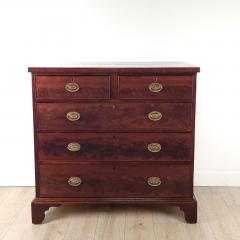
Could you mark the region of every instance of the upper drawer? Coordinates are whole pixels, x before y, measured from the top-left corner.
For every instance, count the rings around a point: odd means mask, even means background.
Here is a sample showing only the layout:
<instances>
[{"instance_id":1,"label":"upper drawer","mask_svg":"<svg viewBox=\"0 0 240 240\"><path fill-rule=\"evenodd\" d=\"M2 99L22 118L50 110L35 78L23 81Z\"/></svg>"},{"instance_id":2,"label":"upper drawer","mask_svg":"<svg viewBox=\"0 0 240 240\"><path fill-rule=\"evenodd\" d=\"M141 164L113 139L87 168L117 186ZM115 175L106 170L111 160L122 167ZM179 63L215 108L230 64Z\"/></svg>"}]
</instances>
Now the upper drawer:
<instances>
[{"instance_id":1,"label":"upper drawer","mask_svg":"<svg viewBox=\"0 0 240 240\"><path fill-rule=\"evenodd\" d=\"M110 99L110 76L36 76L36 98L41 100L68 99Z\"/></svg>"},{"instance_id":2,"label":"upper drawer","mask_svg":"<svg viewBox=\"0 0 240 240\"><path fill-rule=\"evenodd\" d=\"M169 99L178 100L191 100L193 93L193 76L119 76L119 97L122 99L161 99L165 100Z\"/></svg>"}]
</instances>

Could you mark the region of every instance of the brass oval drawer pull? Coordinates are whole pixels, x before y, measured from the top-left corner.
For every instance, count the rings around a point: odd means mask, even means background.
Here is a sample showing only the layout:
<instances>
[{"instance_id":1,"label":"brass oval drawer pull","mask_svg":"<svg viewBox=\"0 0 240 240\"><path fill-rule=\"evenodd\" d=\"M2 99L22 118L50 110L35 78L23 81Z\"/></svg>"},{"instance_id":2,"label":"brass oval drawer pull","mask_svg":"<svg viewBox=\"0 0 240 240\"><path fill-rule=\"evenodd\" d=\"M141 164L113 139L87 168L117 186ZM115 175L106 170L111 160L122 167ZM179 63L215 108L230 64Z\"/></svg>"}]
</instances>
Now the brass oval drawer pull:
<instances>
[{"instance_id":1,"label":"brass oval drawer pull","mask_svg":"<svg viewBox=\"0 0 240 240\"><path fill-rule=\"evenodd\" d=\"M68 184L71 186L75 187L81 185L82 181L81 178L74 176L70 177L68 180Z\"/></svg>"},{"instance_id":2,"label":"brass oval drawer pull","mask_svg":"<svg viewBox=\"0 0 240 240\"><path fill-rule=\"evenodd\" d=\"M67 149L72 152L76 152L80 150L81 149L81 145L79 143L75 142L72 142L67 145Z\"/></svg>"},{"instance_id":3,"label":"brass oval drawer pull","mask_svg":"<svg viewBox=\"0 0 240 240\"><path fill-rule=\"evenodd\" d=\"M158 121L162 118L162 114L160 112L156 111L151 111L153 112L148 113L148 118L152 121Z\"/></svg>"},{"instance_id":4,"label":"brass oval drawer pull","mask_svg":"<svg viewBox=\"0 0 240 240\"><path fill-rule=\"evenodd\" d=\"M154 82L150 84L149 85L149 89L150 91L155 93L158 92L162 91L163 87L163 85L159 83L155 82Z\"/></svg>"},{"instance_id":5,"label":"brass oval drawer pull","mask_svg":"<svg viewBox=\"0 0 240 240\"><path fill-rule=\"evenodd\" d=\"M150 145L149 143L147 147L150 152L155 152L153 153L157 152L160 152L161 150L161 145L158 143L150 143Z\"/></svg>"},{"instance_id":6,"label":"brass oval drawer pull","mask_svg":"<svg viewBox=\"0 0 240 240\"><path fill-rule=\"evenodd\" d=\"M65 90L69 92L76 92L80 89L78 84L74 82L70 82L71 83L67 83L65 86Z\"/></svg>"},{"instance_id":7,"label":"brass oval drawer pull","mask_svg":"<svg viewBox=\"0 0 240 240\"><path fill-rule=\"evenodd\" d=\"M152 187L156 187L161 185L161 183L162 183L160 178L158 177L149 177L147 180L148 185Z\"/></svg>"},{"instance_id":8,"label":"brass oval drawer pull","mask_svg":"<svg viewBox=\"0 0 240 240\"><path fill-rule=\"evenodd\" d=\"M69 112L66 114L66 118L70 121L76 121L80 119L80 113L76 112Z\"/></svg>"}]
</instances>

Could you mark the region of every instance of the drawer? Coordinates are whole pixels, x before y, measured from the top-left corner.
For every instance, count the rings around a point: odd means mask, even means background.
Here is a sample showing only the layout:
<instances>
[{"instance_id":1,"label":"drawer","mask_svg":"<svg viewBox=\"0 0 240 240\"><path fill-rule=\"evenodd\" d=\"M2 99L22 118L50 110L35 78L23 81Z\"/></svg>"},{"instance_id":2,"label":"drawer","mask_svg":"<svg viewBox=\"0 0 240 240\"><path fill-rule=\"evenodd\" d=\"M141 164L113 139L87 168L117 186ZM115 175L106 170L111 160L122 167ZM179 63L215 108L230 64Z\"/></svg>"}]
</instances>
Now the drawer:
<instances>
[{"instance_id":1,"label":"drawer","mask_svg":"<svg viewBox=\"0 0 240 240\"><path fill-rule=\"evenodd\" d=\"M110 99L110 76L37 76L35 84L36 84L36 99L44 100L65 99Z\"/></svg>"},{"instance_id":2,"label":"drawer","mask_svg":"<svg viewBox=\"0 0 240 240\"><path fill-rule=\"evenodd\" d=\"M193 96L193 77L191 76L133 76L119 76L119 98L124 99L161 99L165 100L169 99L176 100L191 100Z\"/></svg>"},{"instance_id":3,"label":"drawer","mask_svg":"<svg viewBox=\"0 0 240 240\"><path fill-rule=\"evenodd\" d=\"M191 167L188 165L165 165L133 164L114 164L87 164L45 164L40 166L39 175L40 193L40 197L144 197L188 197L192 196L192 180Z\"/></svg>"},{"instance_id":4,"label":"drawer","mask_svg":"<svg viewBox=\"0 0 240 240\"><path fill-rule=\"evenodd\" d=\"M193 145L191 133L160 133L156 134L152 133L103 133L37 133L38 151L38 160L44 161L63 160L87 161L182 161L190 161L192 157L192 153Z\"/></svg>"},{"instance_id":5,"label":"drawer","mask_svg":"<svg viewBox=\"0 0 240 240\"><path fill-rule=\"evenodd\" d=\"M37 130L72 131L87 131L91 130L100 131L106 130L127 131L131 130L136 131L145 131L143 130L152 131L191 131L192 113L192 107L191 103L119 103L115 104L109 103L38 103L36 107L37 111Z\"/></svg>"}]
</instances>

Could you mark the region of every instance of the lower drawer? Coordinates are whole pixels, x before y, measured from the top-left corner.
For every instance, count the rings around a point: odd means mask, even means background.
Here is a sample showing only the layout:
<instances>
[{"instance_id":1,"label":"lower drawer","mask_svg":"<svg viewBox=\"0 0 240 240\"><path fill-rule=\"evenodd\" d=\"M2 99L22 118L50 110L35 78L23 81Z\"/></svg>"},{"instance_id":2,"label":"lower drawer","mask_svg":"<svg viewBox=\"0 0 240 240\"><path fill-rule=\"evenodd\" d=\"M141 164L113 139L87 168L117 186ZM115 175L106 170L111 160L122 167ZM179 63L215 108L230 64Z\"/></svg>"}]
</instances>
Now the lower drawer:
<instances>
[{"instance_id":1,"label":"lower drawer","mask_svg":"<svg viewBox=\"0 0 240 240\"><path fill-rule=\"evenodd\" d=\"M187 197L192 196L192 167L189 165L175 165L141 164L128 163L126 164L106 164L97 163L93 164L44 164L39 166L39 175L40 197Z\"/></svg>"}]
</instances>

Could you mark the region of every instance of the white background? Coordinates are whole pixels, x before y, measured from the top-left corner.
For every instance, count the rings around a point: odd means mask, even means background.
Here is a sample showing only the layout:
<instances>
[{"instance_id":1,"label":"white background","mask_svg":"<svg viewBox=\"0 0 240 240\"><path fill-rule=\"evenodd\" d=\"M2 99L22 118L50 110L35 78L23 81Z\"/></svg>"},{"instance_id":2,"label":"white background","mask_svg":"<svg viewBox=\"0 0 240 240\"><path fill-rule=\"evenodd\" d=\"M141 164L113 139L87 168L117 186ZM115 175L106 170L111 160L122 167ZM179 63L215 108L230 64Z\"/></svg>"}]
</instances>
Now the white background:
<instances>
[{"instance_id":1,"label":"white background","mask_svg":"<svg viewBox=\"0 0 240 240\"><path fill-rule=\"evenodd\" d=\"M60 63L102 61L182 61L191 63L201 67L201 72L198 77L196 126L195 171L195 185L240 185L240 75L240 0L234 0L129 0L88 0L68 1L0 0L0 158L0 185L34 185L34 179L31 89L31 78L27 70L27 66L53 66Z\"/></svg>"}]
</instances>

